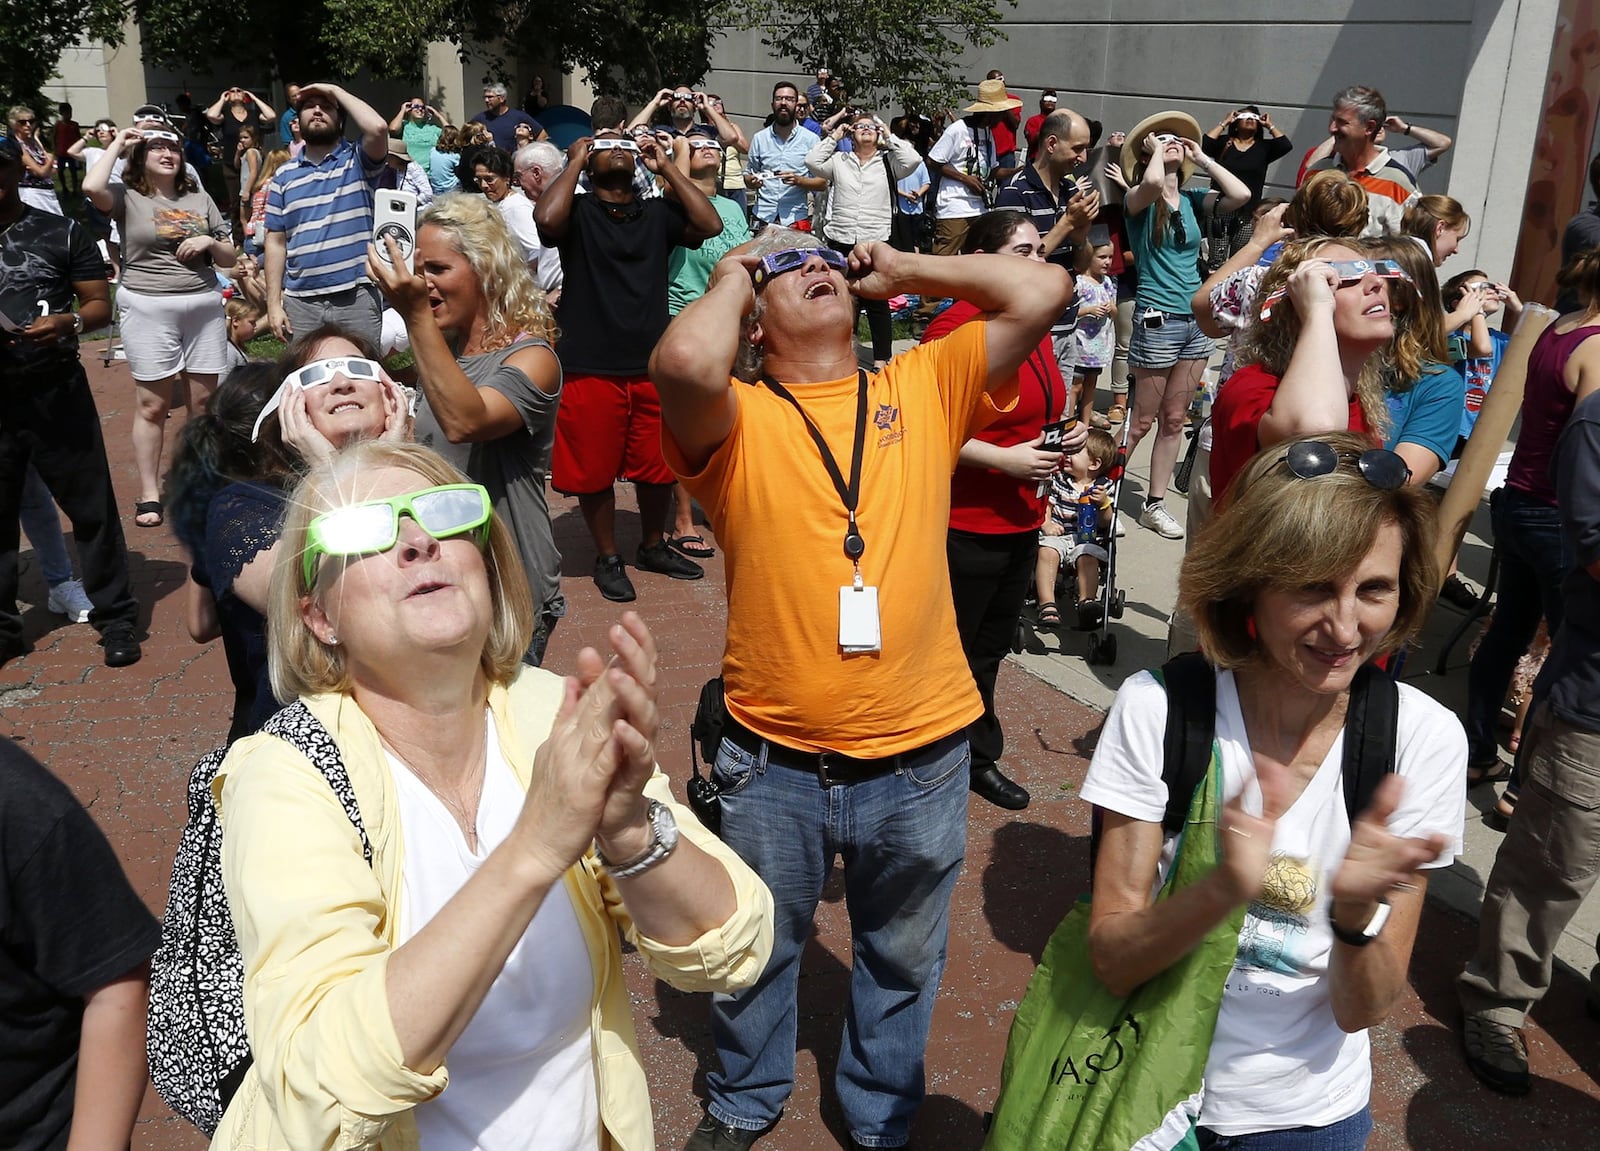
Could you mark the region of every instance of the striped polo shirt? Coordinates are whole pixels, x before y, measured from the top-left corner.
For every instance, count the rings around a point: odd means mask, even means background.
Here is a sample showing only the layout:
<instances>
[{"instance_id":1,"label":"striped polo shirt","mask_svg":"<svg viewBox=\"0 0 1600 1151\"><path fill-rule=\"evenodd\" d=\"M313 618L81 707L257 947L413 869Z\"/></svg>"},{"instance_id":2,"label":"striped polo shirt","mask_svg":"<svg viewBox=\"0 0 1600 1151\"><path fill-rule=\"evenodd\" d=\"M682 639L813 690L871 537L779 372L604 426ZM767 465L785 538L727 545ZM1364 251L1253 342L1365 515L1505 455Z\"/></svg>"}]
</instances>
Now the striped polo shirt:
<instances>
[{"instance_id":1,"label":"striped polo shirt","mask_svg":"<svg viewBox=\"0 0 1600 1151\"><path fill-rule=\"evenodd\" d=\"M268 231L286 233L287 247L283 289L287 296L310 296L338 292L366 282L365 264L374 218L374 189L387 164L384 159L373 160L349 140L342 140L321 163L314 163L304 156L281 167L269 184L265 222Z\"/></svg>"},{"instance_id":2,"label":"striped polo shirt","mask_svg":"<svg viewBox=\"0 0 1600 1151\"><path fill-rule=\"evenodd\" d=\"M1307 173L1334 168L1344 171L1367 191L1369 216L1363 236L1380 238L1387 233L1400 231L1404 210L1419 195L1412 172L1385 148L1379 146L1371 163L1357 170L1348 170L1338 156L1328 158L1312 167Z\"/></svg>"}]
</instances>

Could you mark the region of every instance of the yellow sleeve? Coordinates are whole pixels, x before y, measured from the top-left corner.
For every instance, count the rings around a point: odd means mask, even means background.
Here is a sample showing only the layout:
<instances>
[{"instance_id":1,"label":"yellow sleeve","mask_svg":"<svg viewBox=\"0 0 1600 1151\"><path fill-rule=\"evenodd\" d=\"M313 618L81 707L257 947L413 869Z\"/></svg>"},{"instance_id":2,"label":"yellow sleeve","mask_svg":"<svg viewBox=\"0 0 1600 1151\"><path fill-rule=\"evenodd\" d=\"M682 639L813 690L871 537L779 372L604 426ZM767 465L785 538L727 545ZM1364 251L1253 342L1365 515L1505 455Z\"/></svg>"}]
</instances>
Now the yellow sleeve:
<instances>
[{"instance_id":1,"label":"yellow sleeve","mask_svg":"<svg viewBox=\"0 0 1600 1151\"><path fill-rule=\"evenodd\" d=\"M689 464L664 421L660 432L664 459L677 478L701 505L717 534L721 535L720 518L726 506L729 481L742 454L742 440L745 423L745 403L754 386L734 378L729 382L735 396L735 418L727 438L720 444L702 468L695 470Z\"/></svg>"},{"instance_id":2,"label":"yellow sleeve","mask_svg":"<svg viewBox=\"0 0 1600 1151\"><path fill-rule=\"evenodd\" d=\"M655 974L679 990L732 992L753 985L765 968L773 946L774 904L768 887L736 853L698 822L691 809L676 802L667 776L658 769L645 787L645 794L670 806L681 835L723 864L734 886L737 907L724 924L681 946L669 946L639 933L628 913L615 884L591 851L584 860L600 887L607 911Z\"/></svg>"},{"instance_id":3,"label":"yellow sleeve","mask_svg":"<svg viewBox=\"0 0 1600 1151\"><path fill-rule=\"evenodd\" d=\"M359 838L325 779L305 758L273 736L260 736L238 743L222 767L223 879L244 963L244 1006L256 1080L290 1147L339 1150L374 1145L394 1120L443 1090L449 1078L444 1067L426 1076L406 1068L387 1002L385 982L389 949L384 935L389 915L377 877L363 858Z\"/></svg>"}]
</instances>

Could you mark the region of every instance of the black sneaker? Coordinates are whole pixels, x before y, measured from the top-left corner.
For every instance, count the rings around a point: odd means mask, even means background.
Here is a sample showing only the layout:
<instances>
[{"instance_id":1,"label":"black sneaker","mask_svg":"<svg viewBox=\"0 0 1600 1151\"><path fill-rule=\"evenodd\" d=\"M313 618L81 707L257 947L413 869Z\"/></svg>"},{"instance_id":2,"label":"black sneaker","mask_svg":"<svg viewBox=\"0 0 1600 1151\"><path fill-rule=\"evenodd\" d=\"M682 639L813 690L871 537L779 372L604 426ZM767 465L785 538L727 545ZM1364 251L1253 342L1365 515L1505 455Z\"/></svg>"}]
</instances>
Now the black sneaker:
<instances>
[{"instance_id":1,"label":"black sneaker","mask_svg":"<svg viewBox=\"0 0 1600 1151\"><path fill-rule=\"evenodd\" d=\"M652 545L641 545L636 556L636 565L640 570L669 576L674 579L689 581L702 579L705 573L702 566L674 551L664 539Z\"/></svg>"},{"instance_id":2,"label":"black sneaker","mask_svg":"<svg viewBox=\"0 0 1600 1151\"><path fill-rule=\"evenodd\" d=\"M707 1112L684 1146L684 1151L746 1151L764 1132L744 1129L723 1125Z\"/></svg>"},{"instance_id":3,"label":"black sneaker","mask_svg":"<svg viewBox=\"0 0 1600 1151\"><path fill-rule=\"evenodd\" d=\"M636 598L636 592L627 574L621 557L616 555L598 557L595 563L593 580L605 599L615 602L633 602Z\"/></svg>"},{"instance_id":4,"label":"black sneaker","mask_svg":"<svg viewBox=\"0 0 1600 1151\"><path fill-rule=\"evenodd\" d=\"M100 643L104 650L104 664L109 667L125 667L136 663L142 658L142 649L137 639L134 627L129 623L112 623L102 634Z\"/></svg>"},{"instance_id":5,"label":"black sneaker","mask_svg":"<svg viewBox=\"0 0 1600 1151\"><path fill-rule=\"evenodd\" d=\"M1092 630L1100 625L1104 617L1104 609L1099 599L1079 601L1076 608L1077 629L1081 631Z\"/></svg>"}]
</instances>

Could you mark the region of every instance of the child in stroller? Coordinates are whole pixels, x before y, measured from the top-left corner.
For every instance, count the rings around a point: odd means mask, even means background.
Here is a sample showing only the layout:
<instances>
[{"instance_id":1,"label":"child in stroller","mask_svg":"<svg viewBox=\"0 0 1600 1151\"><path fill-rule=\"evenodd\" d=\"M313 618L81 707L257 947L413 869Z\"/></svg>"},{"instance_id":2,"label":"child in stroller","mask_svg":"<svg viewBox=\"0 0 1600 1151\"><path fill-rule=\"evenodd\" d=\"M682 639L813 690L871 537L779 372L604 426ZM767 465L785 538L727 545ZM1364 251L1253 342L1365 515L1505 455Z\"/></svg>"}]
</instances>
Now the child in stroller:
<instances>
[{"instance_id":1,"label":"child in stroller","mask_svg":"<svg viewBox=\"0 0 1600 1151\"><path fill-rule=\"evenodd\" d=\"M1079 630L1091 630L1102 622L1104 609L1098 594L1111 529L1110 510L1115 493L1111 474L1119 453L1115 439L1105 430L1091 429L1085 442L1052 477L1049 495L1049 513L1041 530L1035 575L1039 626L1047 628L1060 626L1061 616L1056 601L1057 575L1064 561L1076 575L1076 624Z\"/></svg>"}]
</instances>

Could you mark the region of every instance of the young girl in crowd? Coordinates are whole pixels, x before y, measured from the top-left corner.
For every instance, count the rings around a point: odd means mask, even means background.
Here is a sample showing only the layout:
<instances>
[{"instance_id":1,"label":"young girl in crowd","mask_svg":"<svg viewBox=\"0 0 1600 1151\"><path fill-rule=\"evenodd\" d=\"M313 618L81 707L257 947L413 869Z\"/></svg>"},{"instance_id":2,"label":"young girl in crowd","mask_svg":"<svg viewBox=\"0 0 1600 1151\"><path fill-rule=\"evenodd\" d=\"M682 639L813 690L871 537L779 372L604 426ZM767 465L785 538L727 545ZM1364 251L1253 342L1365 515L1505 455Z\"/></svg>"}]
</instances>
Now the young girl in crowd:
<instances>
[{"instance_id":1,"label":"young girl in crowd","mask_svg":"<svg viewBox=\"0 0 1600 1151\"><path fill-rule=\"evenodd\" d=\"M1513 332L1520 321L1523 307L1520 297L1506 285L1493 283L1481 269L1471 269L1451 278L1442 288L1443 304L1453 315L1469 296L1477 296L1478 307L1465 326L1448 333L1449 361L1462 376L1465 392L1457 446L1452 458L1459 456L1472 429ZM1503 309L1500 326L1492 329L1488 321Z\"/></svg>"},{"instance_id":2,"label":"young girl in crowd","mask_svg":"<svg viewBox=\"0 0 1600 1151\"><path fill-rule=\"evenodd\" d=\"M1116 459L1117 444L1108 431L1092 428L1082 448L1068 456L1065 465L1052 475L1049 497L1049 513L1041 529L1035 571L1039 621L1045 627L1059 626L1060 618L1055 589L1058 570L1064 561L1074 569L1077 583L1077 624L1080 629L1094 628L1102 621L1098 593L1101 567L1109 558L1106 546L1113 489L1109 473ZM1095 509L1095 525L1080 524L1080 511L1086 496Z\"/></svg>"},{"instance_id":3,"label":"young girl in crowd","mask_svg":"<svg viewBox=\"0 0 1600 1151\"><path fill-rule=\"evenodd\" d=\"M262 163L257 165L252 182L247 185L248 203L245 207L242 247L251 254L258 257L264 252L265 240L265 217L268 193L272 177L291 158L288 149L282 148L269 152Z\"/></svg>"},{"instance_id":4,"label":"young girl in crowd","mask_svg":"<svg viewBox=\"0 0 1600 1151\"><path fill-rule=\"evenodd\" d=\"M1095 398L1098 380L1102 372L1110 367L1115 351L1115 317L1117 306L1117 282L1108 272L1113 258L1113 244L1108 240L1096 245L1088 270L1077 276L1076 290L1079 303L1078 324L1074 334L1076 349L1074 389L1078 418L1099 429L1109 428L1109 419L1095 412Z\"/></svg>"},{"instance_id":5,"label":"young girl in crowd","mask_svg":"<svg viewBox=\"0 0 1600 1151\"><path fill-rule=\"evenodd\" d=\"M1445 314L1437 280L1428 258L1417 245L1401 238L1389 246L1387 255L1403 269L1409 282L1397 281L1390 294L1395 336L1383 359L1383 379L1389 422L1383 445L1400 456L1411 469L1410 483L1425 484L1449 460L1456 444L1463 405L1464 379L1450 367Z\"/></svg>"}]
</instances>

